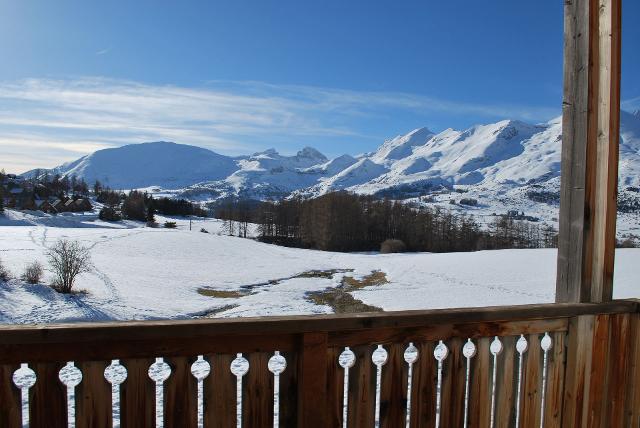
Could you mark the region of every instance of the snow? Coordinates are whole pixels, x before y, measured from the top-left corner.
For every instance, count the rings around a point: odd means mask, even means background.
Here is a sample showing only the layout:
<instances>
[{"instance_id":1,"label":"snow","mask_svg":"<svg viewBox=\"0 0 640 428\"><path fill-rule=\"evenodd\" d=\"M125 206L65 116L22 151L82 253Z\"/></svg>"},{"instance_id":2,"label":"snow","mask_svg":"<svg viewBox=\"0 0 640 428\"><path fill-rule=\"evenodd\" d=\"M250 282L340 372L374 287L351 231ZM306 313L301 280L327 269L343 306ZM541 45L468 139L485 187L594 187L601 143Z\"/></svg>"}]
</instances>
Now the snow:
<instances>
[{"instance_id":1,"label":"snow","mask_svg":"<svg viewBox=\"0 0 640 428\"><path fill-rule=\"evenodd\" d=\"M480 215L502 214L514 209L539 218L546 224L557 225L558 204L532 202L526 195L529 190L542 190L555 194L559 193L561 146L561 117L545 123L534 125L514 120L478 125L462 130L447 129L436 134L426 128L420 128L386 141L374 152L355 157L344 155L329 159L314 148L306 147L293 156L283 155L272 149L233 159L201 148L162 142L133 145L99 151L54 169L51 173L75 174L90 182L97 178L114 188L143 188L154 195L186 198L197 202L207 202L233 197L263 200L283 198L295 195L312 197L338 190L346 190L363 194L374 194L406 199L429 193L443 207ZM622 111L621 115L619 180L621 192L628 187L640 187L640 116ZM618 237L640 232L638 215L621 214ZM479 200L476 208L449 206L449 199L457 199L455 194L445 195L455 189L468 192L467 196ZM632 199L640 197L629 193ZM440 196L433 191L443 191Z\"/></svg>"},{"instance_id":2,"label":"snow","mask_svg":"<svg viewBox=\"0 0 640 428\"><path fill-rule=\"evenodd\" d=\"M97 180L114 189L127 189L156 186L172 189L183 187L207 180L216 180L226 177L238 169L235 161L230 158L202 148L168 142L152 142L154 143L132 144L116 148L103 149L53 169L50 174L74 175L92 184ZM33 171L25 173L28 177Z\"/></svg>"},{"instance_id":3,"label":"snow","mask_svg":"<svg viewBox=\"0 0 640 428\"><path fill-rule=\"evenodd\" d=\"M353 297L386 310L421 309L553 302L554 295L556 250L510 250L439 254L420 253L383 255L379 254L337 253L280 247L246 239L221 235L221 221L213 220L195 222L190 232L188 220L180 219L176 230L146 228L132 223L128 228L108 228L97 222L90 228L88 219L76 218L77 226L57 227L37 223L39 218L10 211L0 230L0 259L17 277L28 262L38 260L46 264L46 249L60 238L75 239L90 248L94 269L78 279L76 289L83 292L71 295L60 295L45 285L28 285L16 279L0 285L0 323L42 323L85 320L126 320L212 316L226 317L272 315L330 313L331 307L315 305L305 298L306 293L338 286L344 275L361 277L378 270L385 272L389 283L353 291ZM640 276L640 249L617 250L615 280L615 297L640 297L636 279ZM300 274L312 270L353 269L353 272L335 274L332 278L302 278ZM198 288L241 292L241 297L217 298L198 293ZM52 274L48 271L44 282L49 282ZM201 227L210 230L208 234L200 232Z\"/></svg>"}]
</instances>

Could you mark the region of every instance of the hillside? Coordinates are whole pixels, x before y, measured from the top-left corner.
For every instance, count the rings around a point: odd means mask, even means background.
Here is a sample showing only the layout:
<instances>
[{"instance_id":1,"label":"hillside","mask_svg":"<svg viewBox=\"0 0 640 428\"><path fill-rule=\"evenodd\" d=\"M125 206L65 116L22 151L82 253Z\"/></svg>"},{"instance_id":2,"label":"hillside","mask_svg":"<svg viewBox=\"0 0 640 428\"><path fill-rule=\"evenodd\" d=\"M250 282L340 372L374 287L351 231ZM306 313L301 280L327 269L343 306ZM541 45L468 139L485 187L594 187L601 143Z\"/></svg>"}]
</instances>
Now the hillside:
<instances>
[{"instance_id":1,"label":"hillside","mask_svg":"<svg viewBox=\"0 0 640 428\"><path fill-rule=\"evenodd\" d=\"M114 189L128 189L155 186L171 189L185 187L202 181L227 177L239 168L233 159L202 148L168 142L150 142L100 150L71 162L59 166L51 170L51 174L59 174L63 176L75 176L91 183L97 180ZM31 176L35 171L30 171L22 175Z\"/></svg>"},{"instance_id":2,"label":"hillside","mask_svg":"<svg viewBox=\"0 0 640 428\"><path fill-rule=\"evenodd\" d=\"M421 128L385 141L376 151L356 157L345 154L331 160L315 149L307 147L292 156L283 155L272 149L246 156L231 158L202 148L162 142L133 145L99 151L53 169L52 173L82 177L90 183L97 178L114 189L149 188L153 191L205 202L212 202L231 197L262 200L293 196L312 197L339 190L445 206L450 209L468 211L483 217L516 209L552 223L556 221L558 205L561 145L561 119L557 118L546 123L534 125L512 120L474 126L462 131L450 129L435 133L426 128ZM621 224L627 232L640 233L635 207L640 201L640 112L630 113L622 111L621 117L620 164L620 198L628 209ZM477 205L471 207L458 204L462 198L477 200Z\"/></svg>"}]
</instances>

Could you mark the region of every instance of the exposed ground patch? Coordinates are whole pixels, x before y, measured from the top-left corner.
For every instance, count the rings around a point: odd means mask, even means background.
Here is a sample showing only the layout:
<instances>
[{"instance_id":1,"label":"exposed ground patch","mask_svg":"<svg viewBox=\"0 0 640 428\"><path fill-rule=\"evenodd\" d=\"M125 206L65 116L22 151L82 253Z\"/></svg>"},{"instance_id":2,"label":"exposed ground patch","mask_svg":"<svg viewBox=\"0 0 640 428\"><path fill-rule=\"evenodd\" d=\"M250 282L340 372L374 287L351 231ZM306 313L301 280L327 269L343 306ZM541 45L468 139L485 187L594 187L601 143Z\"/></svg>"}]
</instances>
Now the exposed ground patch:
<instances>
[{"instance_id":1,"label":"exposed ground patch","mask_svg":"<svg viewBox=\"0 0 640 428\"><path fill-rule=\"evenodd\" d=\"M218 290L202 287L197 289L198 294L209 297L218 298L238 298L246 296L251 293L241 291L233 290Z\"/></svg>"},{"instance_id":2,"label":"exposed ground patch","mask_svg":"<svg viewBox=\"0 0 640 428\"><path fill-rule=\"evenodd\" d=\"M306 298L315 304L320 305L326 305L331 307L335 313L380 312L381 308L363 303L362 301L353 297L350 292L370 286L379 286L389 282L384 272L380 271L373 271L372 273L361 278L355 278L351 276L344 276L339 286L334 288L328 288L324 290L307 294Z\"/></svg>"}]
</instances>

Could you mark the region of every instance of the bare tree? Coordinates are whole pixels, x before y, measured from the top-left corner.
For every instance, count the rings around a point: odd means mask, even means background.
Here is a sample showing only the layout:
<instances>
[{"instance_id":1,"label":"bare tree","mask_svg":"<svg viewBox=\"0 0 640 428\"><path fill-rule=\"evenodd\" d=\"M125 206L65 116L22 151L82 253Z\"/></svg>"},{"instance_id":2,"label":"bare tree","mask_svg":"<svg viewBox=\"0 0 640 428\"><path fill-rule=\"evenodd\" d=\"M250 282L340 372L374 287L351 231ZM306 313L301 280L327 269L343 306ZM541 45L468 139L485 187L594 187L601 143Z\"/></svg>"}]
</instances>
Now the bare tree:
<instances>
[{"instance_id":1,"label":"bare tree","mask_svg":"<svg viewBox=\"0 0 640 428\"><path fill-rule=\"evenodd\" d=\"M52 287L60 293L70 293L74 284L75 280L79 274L89 272L92 267L89 249L78 242L61 239L47 251L48 260L55 277Z\"/></svg>"}]
</instances>

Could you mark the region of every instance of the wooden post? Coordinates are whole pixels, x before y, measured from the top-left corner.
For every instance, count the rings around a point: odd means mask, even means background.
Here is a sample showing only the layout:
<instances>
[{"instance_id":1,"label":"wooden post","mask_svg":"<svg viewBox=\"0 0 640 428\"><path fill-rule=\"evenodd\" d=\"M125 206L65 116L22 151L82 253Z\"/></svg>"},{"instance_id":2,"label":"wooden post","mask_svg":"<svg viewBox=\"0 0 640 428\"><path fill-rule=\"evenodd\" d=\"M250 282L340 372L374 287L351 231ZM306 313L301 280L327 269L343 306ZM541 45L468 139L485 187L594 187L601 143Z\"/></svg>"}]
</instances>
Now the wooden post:
<instances>
[{"instance_id":1,"label":"wooden post","mask_svg":"<svg viewBox=\"0 0 640 428\"><path fill-rule=\"evenodd\" d=\"M620 91L621 0L566 0L564 11L564 86L562 144L562 163L559 244L556 296L556 302L601 302L611 300L616 230Z\"/></svg>"}]
</instances>

